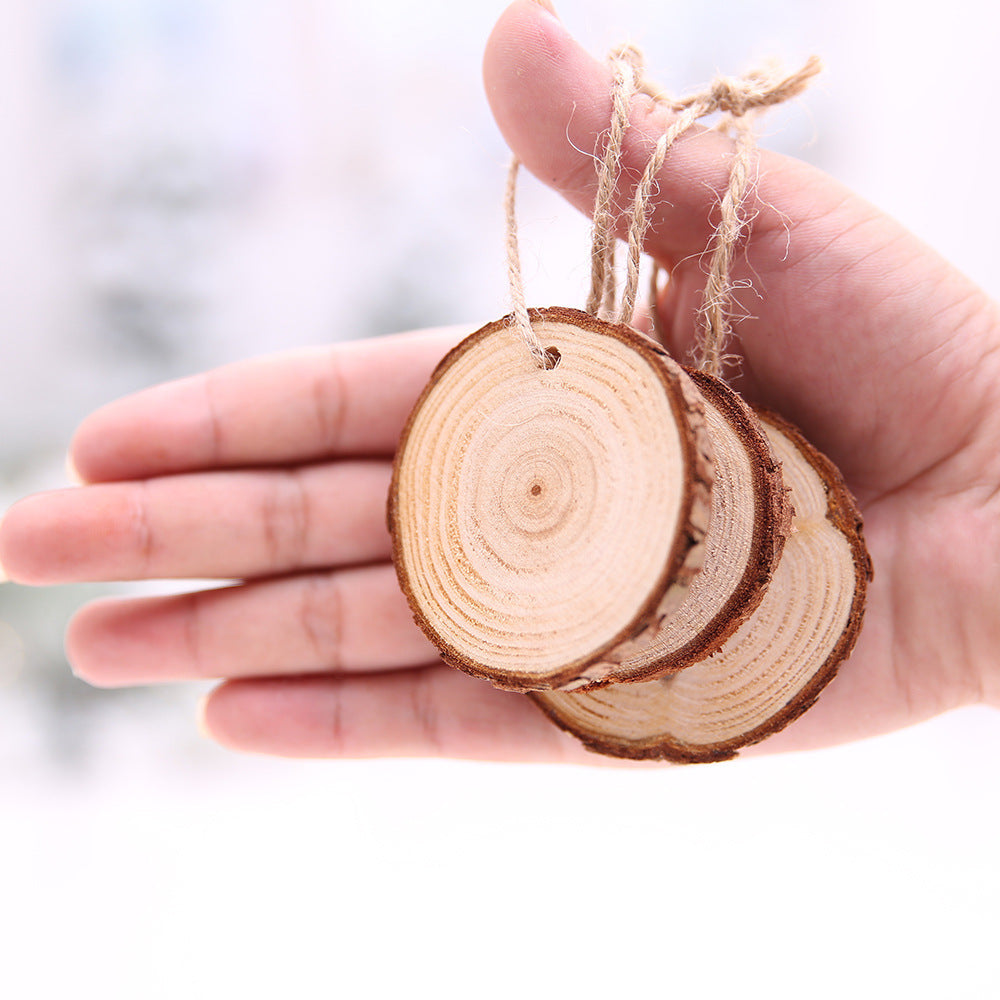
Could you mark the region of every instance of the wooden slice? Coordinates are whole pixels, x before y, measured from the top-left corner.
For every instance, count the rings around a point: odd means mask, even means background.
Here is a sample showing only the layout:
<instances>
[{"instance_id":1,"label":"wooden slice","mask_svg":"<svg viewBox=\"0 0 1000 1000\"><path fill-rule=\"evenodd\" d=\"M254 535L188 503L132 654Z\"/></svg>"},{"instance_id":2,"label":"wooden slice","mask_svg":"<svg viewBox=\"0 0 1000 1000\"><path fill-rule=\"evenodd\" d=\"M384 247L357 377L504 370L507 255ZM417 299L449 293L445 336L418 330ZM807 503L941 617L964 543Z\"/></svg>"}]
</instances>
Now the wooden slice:
<instances>
[{"instance_id":1,"label":"wooden slice","mask_svg":"<svg viewBox=\"0 0 1000 1000\"><path fill-rule=\"evenodd\" d=\"M601 684L628 682L662 676L683 669L717 651L757 608L777 567L785 541L791 529L792 512L781 470L758 418L742 398L718 378L702 372L688 372L703 398L707 425L715 458L715 478L712 490L712 510L702 571L694 578L682 604L664 620L654 640L641 651L616 666L609 666L603 677L590 670L586 677Z\"/></svg>"},{"instance_id":2,"label":"wooden slice","mask_svg":"<svg viewBox=\"0 0 1000 1000\"><path fill-rule=\"evenodd\" d=\"M710 516L711 450L700 399L688 376L661 348L629 328L605 323L571 309L533 310L532 327L556 364L550 371L538 367L518 335L503 320L489 325L462 342L439 365L404 429L394 469L388 516L398 577L416 620L447 662L510 690L546 689L572 683L590 667L633 655L654 637L661 620L678 605L704 557L703 540Z\"/></svg>"},{"instance_id":3,"label":"wooden slice","mask_svg":"<svg viewBox=\"0 0 1000 1000\"><path fill-rule=\"evenodd\" d=\"M669 677L630 684L612 685L591 691L539 693L531 696L556 723L576 736L592 750L613 756L690 762L722 760L782 729L809 708L852 650L859 631L871 568L856 506L834 465L805 441L800 432L774 414L760 414L765 430L782 467L796 516L774 577L758 608L717 654Z\"/></svg>"}]
</instances>

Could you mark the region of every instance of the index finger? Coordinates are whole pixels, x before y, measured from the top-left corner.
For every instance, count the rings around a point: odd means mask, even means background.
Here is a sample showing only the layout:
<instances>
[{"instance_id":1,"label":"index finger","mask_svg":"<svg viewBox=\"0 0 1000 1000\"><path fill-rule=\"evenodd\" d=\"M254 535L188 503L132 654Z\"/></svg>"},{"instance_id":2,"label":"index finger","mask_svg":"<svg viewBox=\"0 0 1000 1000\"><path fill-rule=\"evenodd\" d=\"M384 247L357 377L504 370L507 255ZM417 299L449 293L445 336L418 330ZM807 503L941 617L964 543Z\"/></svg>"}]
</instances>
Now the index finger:
<instances>
[{"instance_id":1,"label":"index finger","mask_svg":"<svg viewBox=\"0 0 1000 1000\"><path fill-rule=\"evenodd\" d=\"M445 328L308 349L247 360L144 390L102 407L82 422L71 445L70 460L81 478L89 482L116 481L208 469L309 462L337 456L390 456L394 451L404 421L439 359L470 330L463 328Z\"/></svg>"}]
</instances>

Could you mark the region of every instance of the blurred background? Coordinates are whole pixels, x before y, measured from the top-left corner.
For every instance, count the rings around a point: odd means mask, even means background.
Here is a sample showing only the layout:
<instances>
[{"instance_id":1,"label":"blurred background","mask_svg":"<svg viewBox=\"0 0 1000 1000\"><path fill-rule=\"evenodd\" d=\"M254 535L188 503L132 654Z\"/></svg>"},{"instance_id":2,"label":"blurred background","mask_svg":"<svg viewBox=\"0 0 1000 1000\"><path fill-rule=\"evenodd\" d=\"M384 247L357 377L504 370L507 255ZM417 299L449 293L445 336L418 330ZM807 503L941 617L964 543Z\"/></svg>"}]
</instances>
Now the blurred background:
<instances>
[{"instance_id":1,"label":"blurred background","mask_svg":"<svg viewBox=\"0 0 1000 1000\"><path fill-rule=\"evenodd\" d=\"M71 677L62 654L62 630L74 608L114 586L32 589L0 586L0 995L14 998L651 996L999 996L1000 715L971 708L891 736L825 752L693 768L636 772L429 761L299 762L237 757L201 739L193 722L200 686L96 692ZM460 321L477 326L506 312L500 203L507 155L481 92L479 57L502 2L279 0L4 0L0 14L0 509L31 490L65 485L64 454L74 426L93 408L132 389L253 354ZM975 0L956 0L941 9L884 1L562 0L567 26L597 54L628 38L645 48L651 76L676 93L775 55L791 66L816 51L829 68L805 97L769 117L764 144L817 163L898 217L995 294L1000 290L993 85L1000 12ZM586 222L528 177L521 186L522 253L531 303L581 305L588 279Z\"/></svg>"}]
</instances>

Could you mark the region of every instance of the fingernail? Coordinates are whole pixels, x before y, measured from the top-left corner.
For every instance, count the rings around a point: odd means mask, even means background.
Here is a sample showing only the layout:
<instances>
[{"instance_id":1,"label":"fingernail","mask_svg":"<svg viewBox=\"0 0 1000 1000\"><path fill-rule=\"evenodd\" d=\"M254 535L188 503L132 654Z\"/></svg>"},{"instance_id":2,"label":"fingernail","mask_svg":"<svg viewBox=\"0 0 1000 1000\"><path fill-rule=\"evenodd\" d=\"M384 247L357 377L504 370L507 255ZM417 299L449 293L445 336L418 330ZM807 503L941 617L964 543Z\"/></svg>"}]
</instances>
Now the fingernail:
<instances>
[{"instance_id":1,"label":"fingernail","mask_svg":"<svg viewBox=\"0 0 1000 1000\"><path fill-rule=\"evenodd\" d=\"M82 477L79 473L76 467L71 454L67 454L65 462L65 473L70 482L76 485L84 485L84 481Z\"/></svg>"},{"instance_id":2,"label":"fingernail","mask_svg":"<svg viewBox=\"0 0 1000 1000\"><path fill-rule=\"evenodd\" d=\"M207 705L212 692L210 692L200 697L196 707L196 724L200 735L207 739L212 740L214 739L207 725Z\"/></svg>"},{"instance_id":3,"label":"fingernail","mask_svg":"<svg viewBox=\"0 0 1000 1000\"><path fill-rule=\"evenodd\" d=\"M10 579L1 562L0 563L0 584L10 582ZM0 529L2 529L3 520L6 513L6 511L2 511L0 514Z\"/></svg>"},{"instance_id":4,"label":"fingernail","mask_svg":"<svg viewBox=\"0 0 1000 1000\"><path fill-rule=\"evenodd\" d=\"M532 0L530 1L543 8L553 16L558 18L558 15L551 1L552 0Z\"/></svg>"}]
</instances>

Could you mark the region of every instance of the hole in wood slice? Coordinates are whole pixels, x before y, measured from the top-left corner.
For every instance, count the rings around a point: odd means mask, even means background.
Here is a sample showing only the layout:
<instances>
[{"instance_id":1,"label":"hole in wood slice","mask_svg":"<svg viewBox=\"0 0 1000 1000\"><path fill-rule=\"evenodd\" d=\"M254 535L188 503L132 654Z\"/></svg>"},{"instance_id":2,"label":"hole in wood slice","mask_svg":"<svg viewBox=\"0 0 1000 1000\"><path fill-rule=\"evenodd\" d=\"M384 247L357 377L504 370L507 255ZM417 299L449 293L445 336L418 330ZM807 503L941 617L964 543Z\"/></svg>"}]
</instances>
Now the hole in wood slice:
<instances>
[{"instance_id":1,"label":"hole in wood slice","mask_svg":"<svg viewBox=\"0 0 1000 1000\"><path fill-rule=\"evenodd\" d=\"M773 734L804 713L852 650L860 627L871 566L862 536L860 515L836 468L802 438L797 430L773 414L761 414L764 428L782 467L796 517L771 583L759 606L718 653L669 677L578 692L548 692L532 695L549 717L597 752L622 757L690 762L720 760L734 756L739 749Z\"/></svg>"},{"instance_id":2,"label":"hole in wood slice","mask_svg":"<svg viewBox=\"0 0 1000 1000\"><path fill-rule=\"evenodd\" d=\"M689 378L657 345L626 327L605 323L572 309L533 310L533 329L559 364L542 370L506 320L491 324L464 341L441 362L407 423L397 455L388 509L397 573L416 620L449 663L511 690L543 689L568 683L597 662L614 662L648 642L699 568L710 510L711 454L700 398Z\"/></svg>"},{"instance_id":3,"label":"hole in wood slice","mask_svg":"<svg viewBox=\"0 0 1000 1000\"><path fill-rule=\"evenodd\" d=\"M594 668L568 689L589 685L628 682L656 677L683 669L717 651L759 605L774 572L791 525L791 510L779 462L775 458L759 421L748 405L720 379L699 371L688 372L703 398L707 426L715 459L715 477L712 490L710 526L705 539L704 565L687 590L679 607L664 619L653 641L620 663L604 665L603 676Z\"/></svg>"}]
</instances>

